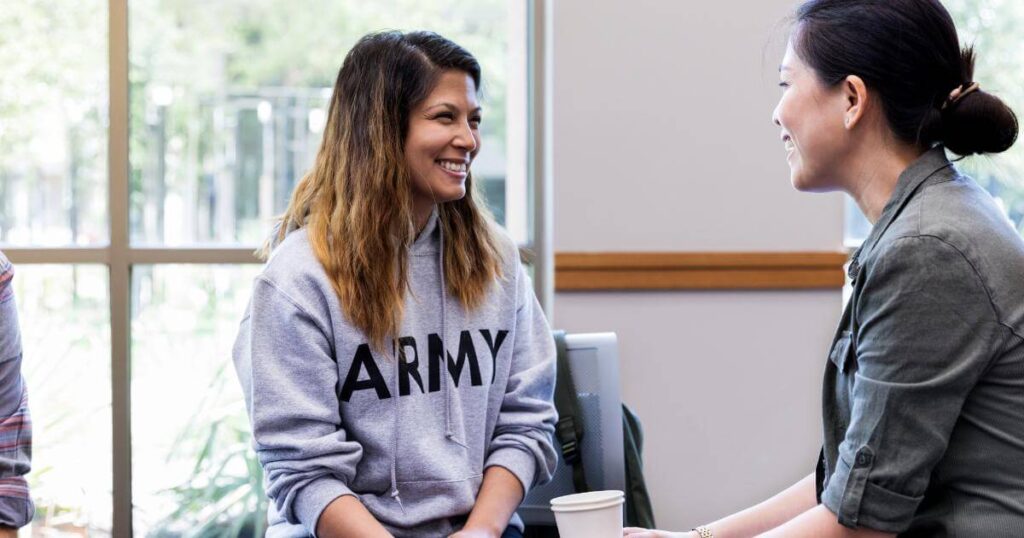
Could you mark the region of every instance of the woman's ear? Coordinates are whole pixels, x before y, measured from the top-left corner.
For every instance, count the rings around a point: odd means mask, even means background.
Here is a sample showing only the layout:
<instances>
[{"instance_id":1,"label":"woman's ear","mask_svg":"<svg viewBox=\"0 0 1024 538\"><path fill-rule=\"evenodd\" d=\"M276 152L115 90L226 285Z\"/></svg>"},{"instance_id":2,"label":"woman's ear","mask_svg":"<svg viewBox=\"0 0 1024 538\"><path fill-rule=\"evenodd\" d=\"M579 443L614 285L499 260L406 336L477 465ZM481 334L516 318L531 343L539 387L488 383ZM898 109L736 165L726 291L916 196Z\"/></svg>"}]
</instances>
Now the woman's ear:
<instances>
[{"instance_id":1,"label":"woman's ear","mask_svg":"<svg viewBox=\"0 0 1024 538\"><path fill-rule=\"evenodd\" d=\"M859 76L853 75L848 75L842 84L842 89L845 107L844 114L844 124L847 129L852 129L863 119L865 112L865 107L869 96L864 82Z\"/></svg>"}]
</instances>

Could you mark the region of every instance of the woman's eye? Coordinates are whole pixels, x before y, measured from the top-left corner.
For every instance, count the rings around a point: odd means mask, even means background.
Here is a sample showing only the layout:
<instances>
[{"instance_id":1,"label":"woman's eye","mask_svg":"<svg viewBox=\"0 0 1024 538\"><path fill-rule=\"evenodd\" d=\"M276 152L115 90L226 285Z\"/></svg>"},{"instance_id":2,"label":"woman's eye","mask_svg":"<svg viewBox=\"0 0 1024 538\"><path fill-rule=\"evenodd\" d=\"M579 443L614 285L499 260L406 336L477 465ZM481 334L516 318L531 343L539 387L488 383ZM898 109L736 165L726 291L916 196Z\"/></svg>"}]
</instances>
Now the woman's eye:
<instances>
[{"instance_id":1,"label":"woman's eye","mask_svg":"<svg viewBox=\"0 0 1024 538\"><path fill-rule=\"evenodd\" d=\"M471 122L469 123L475 127L478 127L480 124L482 120L480 117L473 117L468 120Z\"/></svg>"},{"instance_id":2,"label":"woman's eye","mask_svg":"<svg viewBox=\"0 0 1024 538\"><path fill-rule=\"evenodd\" d=\"M444 112L439 114L434 118L437 119L447 121L451 121L454 119L454 115L448 112Z\"/></svg>"},{"instance_id":3,"label":"woman's eye","mask_svg":"<svg viewBox=\"0 0 1024 538\"><path fill-rule=\"evenodd\" d=\"M779 85L782 88L787 88L791 85L787 82L780 82Z\"/></svg>"}]
</instances>

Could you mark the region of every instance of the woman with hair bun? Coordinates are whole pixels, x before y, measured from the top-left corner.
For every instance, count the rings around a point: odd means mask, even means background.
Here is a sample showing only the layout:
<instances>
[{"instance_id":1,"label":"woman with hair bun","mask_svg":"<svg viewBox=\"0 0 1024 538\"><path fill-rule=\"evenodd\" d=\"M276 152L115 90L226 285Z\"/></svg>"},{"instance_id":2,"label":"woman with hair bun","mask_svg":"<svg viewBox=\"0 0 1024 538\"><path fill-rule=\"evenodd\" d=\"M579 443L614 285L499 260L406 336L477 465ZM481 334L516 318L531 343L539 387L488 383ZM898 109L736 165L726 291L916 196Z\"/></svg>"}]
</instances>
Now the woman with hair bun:
<instances>
[{"instance_id":1,"label":"woman with hair bun","mask_svg":"<svg viewBox=\"0 0 1024 538\"><path fill-rule=\"evenodd\" d=\"M1024 529L1024 242L989 194L955 168L946 151L962 156L1003 152L1015 143L1019 126L1013 112L974 78L974 50L961 47L952 18L938 0L811 0L801 4L780 70L782 96L772 118L781 130L794 187L804 192L843 191L852 196L874 227L848 266L853 289L825 363L823 398L823 445L816 472L761 504L686 533L626 529L631 537L952 537L1021 538Z\"/></svg>"}]
</instances>

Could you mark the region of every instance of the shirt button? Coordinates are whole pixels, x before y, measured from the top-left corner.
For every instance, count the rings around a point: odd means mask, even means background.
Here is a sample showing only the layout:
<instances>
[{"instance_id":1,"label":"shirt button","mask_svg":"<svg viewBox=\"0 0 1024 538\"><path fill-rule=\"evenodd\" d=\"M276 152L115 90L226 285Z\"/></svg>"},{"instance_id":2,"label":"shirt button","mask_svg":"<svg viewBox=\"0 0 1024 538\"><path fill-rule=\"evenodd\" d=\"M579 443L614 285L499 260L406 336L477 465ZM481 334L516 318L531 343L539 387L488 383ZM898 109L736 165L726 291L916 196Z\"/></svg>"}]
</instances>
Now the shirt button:
<instances>
[{"instance_id":1,"label":"shirt button","mask_svg":"<svg viewBox=\"0 0 1024 538\"><path fill-rule=\"evenodd\" d=\"M849 263L847 271L847 275L851 281L856 280L859 274L860 270L860 265L857 259L854 259Z\"/></svg>"},{"instance_id":2,"label":"shirt button","mask_svg":"<svg viewBox=\"0 0 1024 538\"><path fill-rule=\"evenodd\" d=\"M855 465L858 467L866 467L871 465L873 459L872 455L868 453L861 452L857 454Z\"/></svg>"}]
</instances>

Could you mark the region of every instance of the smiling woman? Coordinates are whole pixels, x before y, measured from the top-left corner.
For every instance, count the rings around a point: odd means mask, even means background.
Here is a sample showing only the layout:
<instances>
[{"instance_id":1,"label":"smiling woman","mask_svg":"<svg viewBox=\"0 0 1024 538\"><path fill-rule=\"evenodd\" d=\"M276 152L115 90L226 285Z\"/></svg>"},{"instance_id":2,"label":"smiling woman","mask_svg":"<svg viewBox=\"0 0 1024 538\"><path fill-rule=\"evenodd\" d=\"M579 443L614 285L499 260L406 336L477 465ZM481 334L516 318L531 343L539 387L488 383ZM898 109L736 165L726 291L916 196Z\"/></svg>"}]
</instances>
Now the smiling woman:
<instances>
[{"instance_id":1,"label":"smiling woman","mask_svg":"<svg viewBox=\"0 0 1024 538\"><path fill-rule=\"evenodd\" d=\"M254 284L251 306L242 321L233 356L251 419L258 458L267 478L272 536L488 536L520 537L524 525L514 513L528 488L550 479L557 458L550 439L554 429L554 344L514 242L500 230L475 191L472 166L480 150L480 64L466 49L433 32L385 32L367 35L352 48L339 71L316 164L298 185L274 238L265 248L269 260Z\"/></svg>"},{"instance_id":2,"label":"smiling woman","mask_svg":"<svg viewBox=\"0 0 1024 538\"><path fill-rule=\"evenodd\" d=\"M241 392L217 389L223 383L235 384L227 357L258 261L251 253L268 234L275 215L284 210L296 182L309 168L325 128L330 87L341 57L364 33L381 28L428 28L448 34L475 51L489 82L482 90L489 118L480 135L489 150L472 164L473 180L487 193L492 209L520 242L528 240L525 109L526 4L501 0L477 0L469 7L457 0L295 0L285 5L277 0L88 0L71 5L59 0L6 3L0 15L0 157L0 246L20 270L15 282L24 351L24 370L36 423L32 471L27 477L37 509L29 534L87 534L91 536L262 536L266 498L262 491Z\"/></svg>"},{"instance_id":3,"label":"smiling woman","mask_svg":"<svg viewBox=\"0 0 1024 538\"><path fill-rule=\"evenodd\" d=\"M799 5L780 73L782 93L772 119L781 130L794 187L802 191L843 191L855 200L873 228L851 259L848 272L852 289L825 363L821 401L822 445L816 469L793 486L762 503L684 534L689 537L731 536L849 538L908 536L959 536L1016 537L1024 535L1024 480L1018 470L1024 461L1024 399L1019 388L1024 382L1024 293L1019 269L1024 263L1024 242L990 195L948 159L947 151L960 156L997 154L1015 145L1019 123L1013 110L976 78L974 48L960 44L954 21L939 0L807 0ZM627 537L648 538L685 535L627 528Z\"/></svg>"},{"instance_id":4,"label":"smiling woman","mask_svg":"<svg viewBox=\"0 0 1024 538\"><path fill-rule=\"evenodd\" d=\"M499 241L491 214L479 200L469 173L453 172L436 163L442 155L453 156L467 164L479 148L477 91L481 77L479 62L465 50L437 34L426 32L386 32L366 36L350 51L339 73L331 101L324 137L314 167L296 187L275 239L264 248L266 254L292 231L306 226L315 252L354 324L378 344L397 330L407 275L408 248L436 209L439 223L446 236L444 276L452 292L471 308L479 303L488 282L499 276ZM439 109L428 114L421 107Z\"/></svg>"},{"instance_id":5,"label":"smiling woman","mask_svg":"<svg viewBox=\"0 0 1024 538\"><path fill-rule=\"evenodd\" d=\"M446 70L441 73L431 94L412 112L404 148L405 158L413 174L414 195L417 223L421 228L436 203L454 201L464 197L471 163L479 151L481 142L479 130L482 112L476 95L479 81L469 74L455 70Z\"/></svg>"}]
</instances>

